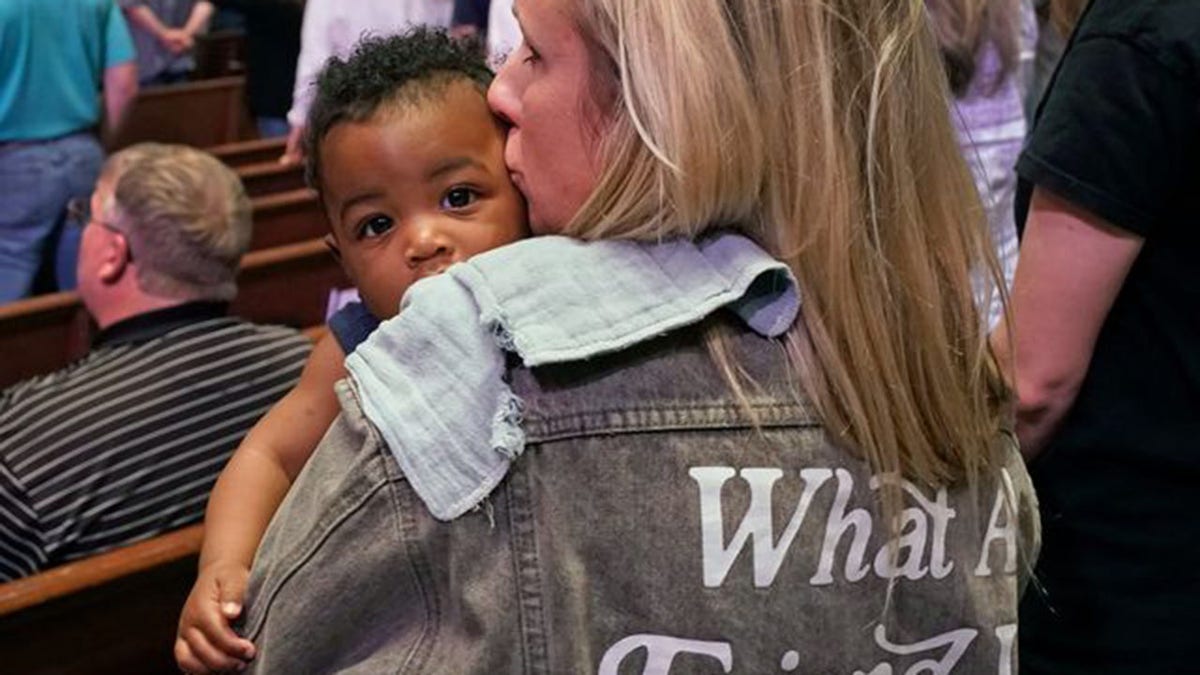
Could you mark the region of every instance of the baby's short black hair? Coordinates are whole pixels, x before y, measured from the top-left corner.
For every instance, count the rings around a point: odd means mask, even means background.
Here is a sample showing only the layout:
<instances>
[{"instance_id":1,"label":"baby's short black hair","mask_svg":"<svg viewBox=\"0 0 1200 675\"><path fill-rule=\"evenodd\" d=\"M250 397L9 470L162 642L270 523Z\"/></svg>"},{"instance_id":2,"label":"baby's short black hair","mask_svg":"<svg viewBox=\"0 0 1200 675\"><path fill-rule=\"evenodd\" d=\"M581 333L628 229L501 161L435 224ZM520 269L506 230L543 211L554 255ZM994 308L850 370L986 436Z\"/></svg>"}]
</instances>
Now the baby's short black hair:
<instances>
[{"instance_id":1,"label":"baby's short black hair","mask_svg":"<svg viewBox=\"0 0 1200 675\"><path fill-rule=\"evenodd\" d=\"M402 34L386 37L369 37L362 40L347 59L333 57L328 60L316 82L316 94L309 113L303 143L306 160L305 177L310 186L320 192L322 181L320 143L334 126L343 122L363 122L369 120L385 105L418 103L425 99L434 100L448 84L459 80L474 83L484 94L494 75L485 62L484 51L477 41L452 39L444 30L425 27L415 27Z\"/></svg>"}]
</instances>

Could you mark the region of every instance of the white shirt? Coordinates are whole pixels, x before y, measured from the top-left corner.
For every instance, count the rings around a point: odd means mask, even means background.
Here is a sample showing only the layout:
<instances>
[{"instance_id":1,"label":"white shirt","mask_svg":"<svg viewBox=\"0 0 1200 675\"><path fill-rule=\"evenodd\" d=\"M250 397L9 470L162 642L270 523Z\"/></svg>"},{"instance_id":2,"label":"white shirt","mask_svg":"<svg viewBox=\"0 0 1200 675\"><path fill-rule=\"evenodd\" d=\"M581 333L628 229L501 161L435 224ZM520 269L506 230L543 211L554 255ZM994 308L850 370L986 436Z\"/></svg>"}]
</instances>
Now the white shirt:
<instances>
[{"instance_id":1,"label":"white shirt","mask_svg":"<svg viewBox=\"0 0 1200 675\"><path fill-rule=\"evenodd\" d=\"M304 125L315 93L315 80L330 56L346 57L361 38L367 35L381 36L395 34L415 25L430 25L449 28L454 0L308 0L305 11L301 39L301 51L298 59L292 107L287 116L289 123L294 127Z\"/></svg>"},{"instance_id":2,"label":"white shirt","mask_svg":"<svg viewBox=\"0 0 1200 675\"><path fill-rule=\"evenodd\" d=\"M519 46L523 38L519 25L512 11L513 0L492 0L489 9L487 36L487 46L489 58L494 67L498 67L510 53Z\"/></svg>"}]
</instances>

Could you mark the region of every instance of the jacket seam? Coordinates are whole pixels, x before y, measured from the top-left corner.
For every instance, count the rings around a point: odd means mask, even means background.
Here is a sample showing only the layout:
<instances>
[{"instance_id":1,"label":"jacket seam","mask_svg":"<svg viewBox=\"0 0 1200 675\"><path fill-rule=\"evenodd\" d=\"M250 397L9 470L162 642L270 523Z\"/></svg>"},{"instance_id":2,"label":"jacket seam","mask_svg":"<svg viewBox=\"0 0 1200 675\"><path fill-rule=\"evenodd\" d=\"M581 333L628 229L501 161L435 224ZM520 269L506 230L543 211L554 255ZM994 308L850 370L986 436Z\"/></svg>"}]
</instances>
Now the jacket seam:
<instances>
[{"instance_id":1,"label":"jacket seam","mask_svg":"<svg viewBox=\"0 0 1200 675\"><path fill-rule=\"evenodd\" d=\"M428 660L433 651L440 627L440 605L438 601L436 584L432 581L431 567L424 555L420 543L420 537L416 520L416 510L413 506L411 495L400 494L398 490L392 490L391 501L397 517L397 526L408 554L407 558L414 577L414 583L420 594L425 610L426 619L423 623L419 637L397 672L401 673L415 667L419 670ZM390 452L384 444L377 444L377 451L382 454Z\"/></svg>"},{"instance_id":2,"label":"jacket seam","mask_svg":"<svg viewBox=\"0 0 1200 675\"><path fill-rule=\"evenodd\" d=\"M539 443L602 435L648 433L695 430L695 431L793 428L798 429L813 429L823 427L822 423L813 416L805 413L806 409L795 404L773 403L752 406L752 410L760 416L757 422L746 417L738 405L703 406L685 405L681 406L663 405L640 408L610 408L547 416L527 415L523 426L529 443ZM722 419L707 420L691 419L680 421L647 423L643 421L627 421L630 417L653 415L660 416L664 413L692 413L698 415L723 415Z\"/></svg>"},{"instance_id":3,"label":"jacket seam","mask_svg":"<svg viewBox=\"0 0 1200 675\"><path fill-rule=\"evenodd\" d=\"M542 588L533 513L531 509L532 497L529 493L528 476L521 468L510 473L506 489L509 505L509 517L513 543L513 561L517 595L517 608L521 629L521 649L527 675L541 675L549 672L548 656Z\"/></svg>"},{"instance_id":4,"label":"jacket seam","mask_svg":"<svg viewBox=\"0 0 1200 675\"><path fill-rule=\"evenodd\" d=\"M363 492L362 496L329 525L315 541L300 554L295 557L293 562L285 567L286 571L264 596L265 605L263 611L249 632L249 636L252 641L259 637L267 622L267 618L278 595L291 579L324 545L328 538L346 522L351 516L359 511L372 499L375 494L389 483L390 479L385 479Z\"/></svg>"}]
</instances>

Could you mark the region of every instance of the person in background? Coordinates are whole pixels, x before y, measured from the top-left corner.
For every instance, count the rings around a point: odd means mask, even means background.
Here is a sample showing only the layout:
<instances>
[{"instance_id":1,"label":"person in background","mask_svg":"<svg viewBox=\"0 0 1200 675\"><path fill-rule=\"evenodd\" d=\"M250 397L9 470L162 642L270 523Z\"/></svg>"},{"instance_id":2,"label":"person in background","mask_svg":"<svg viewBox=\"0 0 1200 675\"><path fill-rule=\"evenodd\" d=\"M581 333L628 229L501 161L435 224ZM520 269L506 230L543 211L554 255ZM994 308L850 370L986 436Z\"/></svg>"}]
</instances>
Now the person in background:
<instances>
[{"instance_id":1,"label":"person in background","mask_svg":"<svg viewBox=\"0 0 1200 675\"><path fill-rule=\"evenodd\" d=\"M494 66L503 63L507 58L520 44L522 40L521 30L513 11L513 0L491 0L488 12L488 27L486 44L489 57Z\"/></svg>"},{"instance_id":2,"label":"person in background","mask_svg":"<svg viewBox=\"0 0 1200 675\"><path fill-rule=\"evenodd\" d=\"M472 38L484 38L487 32L488 24L488 14L491 0L454 0L450 31L451 36L459 39Z\"/></svg>"},{"instance_id":3,"label":"person in background","mask_svg":"<svg viewBox=\"0 0 1200 675\"><path fill-rule=\"evenodd\" d=\"M520 28L512 11L512 0L455 0L452 24L452 35L461 38L481 36L489 61L493 67L499 67L521 40Z\"/></svg>"},{"instance_id":4,"label":"person in background","mask_svg":"<svg viewBox=\"0 0 1200 675\"><path fill-rule=\"evenodd\" d=\"M1195 194L1200 178L1200 4L1190 0L1093 0L1080 19L1038 112L1029 141L1016 167L1021 179L1016 212L1023 231L1012 299L1013 330L994 333L998 352L1012 354L1018 395L1017 430L1041 503L1046 543L1035 573L1043 591L1027 593L1021 608L1021 673L1195 673L1195 622L1189 618L1200 602L1200 522L1191 506L1200 478L1200 267L1195 260L1200 243Z\"/></svg>"},{"instance_id":5,"label":"person in background","mask_svg":"<svg viewBox=\"0 0 1200 675\"><path fill-rule=\"evenodd\" d=\"M296 68L300 50L300 36L305 4L304 0L212 0L218 7L238 11L244 19L244 29L246 36L246 93L248 106L255 119L259 135L264 138L284 137L288 134L287 112L291 108Z\"/></svg>"},{"instance_id":6,"label":"person in background","mask_svg":"<svg viewBox=\"0 0 1200 675\"><path fill-rule=\"evenodd\" d=\"M0 3L0 303L28 296L42 264L55 266L58 288L73 288L78 240L63 230L69 200L89 193L105 157L99 135L110 139L121 125L138 91L134 49L125 22L111 0L6 0Z\"/></svg>"},{"instance_id":7,"label":"person in background","mask_svg":"<svg viewBox=\"0 0 1200 675\"><path fill-rule=\"evenodd\" d=\"M214 5L207 0L117 0L132 28L137 51L139 82L144 86L176 83L187 79L194 66L192 55L195 36L205 30L214 12Z\"/></svg>"},{"instance_id":8,"label":"person in background","mask_svg":"<svg viewBox=\"0 0 1200 675\"><path fill-rule=\"evenodd\" d=\"M986 310L987 328L995 326L1003 315L1002 294L1008 294L1017 262L1018 246L1013 210L1017 181L1014 167L1026 135L1022 83L1027 64L1032 64L1034 43L1036 39L1036 21L1032 6L1023 0L928 0L926 4L940 48L954 101L952 115L962 154L971 170L985 210L992 238L1004 275L1004 289L989 287L983 269L976 275L975 284L978 301Z\"/></svg>"},{"instance_id":9,"label":"person in background","mask_svg":"<svg viewBox=\"0 0 1200 675\"><path fill-rule=\"evenodd\" d=\"M309 109L314 96L315 82L320 70L331 56L345 57L362 38L368 35L388 35L403 32L407 27L425 25L449 29L452 16L453 0L318 0L307 0L304 12L300 54L296 69L292 105L287 115L289 130L285 152L280 161L286 163L299 162L302 158L301 142Z\"/></svg>"},{"instance_id":10,"label":"person in background","mask_svg":"<svg viewBox=\"0 0 1200 675\"><path fill-rule=\"evenodd\" d=\"M1034 60L1024 103L1026 118L1030 122L1034 119L1037 107L1043 96L1060 59L1076 23L1089 0L1037 0L1034 4L1038 25Z\"/></svg>"},{"instance_id":11,"label":"person in background","mask_svg":"<svg viewBox=\"0 0 1200 675\"><path fill-rule=\"evenodd\" d=\"M311 346L306 338L290 328L257 325L225 316L228 303L235 295L239 262L250 241L250 205L237 175L210 155L188 147L144 144L122 150L107 161L90 198L75 203L75 221L83 230L78 268L80 299L100 330L88 355L65 369L10 386L0 393L0 549L0 581L10 580L201 520L211 487L232 451L264 412L296 383Z\"/></svg>"}]
</instances>

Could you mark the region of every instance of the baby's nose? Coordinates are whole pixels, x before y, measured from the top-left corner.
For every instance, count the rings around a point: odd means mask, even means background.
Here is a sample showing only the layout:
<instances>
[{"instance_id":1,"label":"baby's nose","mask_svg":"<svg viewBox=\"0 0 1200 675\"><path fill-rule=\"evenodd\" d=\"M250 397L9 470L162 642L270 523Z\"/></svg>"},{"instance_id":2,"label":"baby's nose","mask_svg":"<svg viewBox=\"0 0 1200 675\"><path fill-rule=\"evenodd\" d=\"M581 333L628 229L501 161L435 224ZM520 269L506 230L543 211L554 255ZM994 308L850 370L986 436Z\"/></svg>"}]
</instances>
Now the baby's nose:
<instances>
[{"instance_id":1,"label":"baby's nose","mask_svg":"<svg viewBox=\"0 0 1200 675\"><path fill-rule=\"evenodd\" d=\"M447 261L453 256L454 248L450 239L436 227L429 225L416 225L406 257L411 267L424 266L431 262L438 262ZM443 264L449 265L449 261Z\"/></svg>"}]
</instances>

